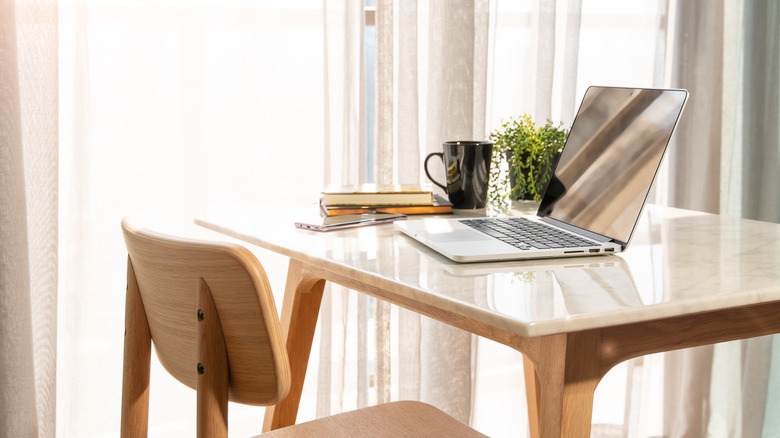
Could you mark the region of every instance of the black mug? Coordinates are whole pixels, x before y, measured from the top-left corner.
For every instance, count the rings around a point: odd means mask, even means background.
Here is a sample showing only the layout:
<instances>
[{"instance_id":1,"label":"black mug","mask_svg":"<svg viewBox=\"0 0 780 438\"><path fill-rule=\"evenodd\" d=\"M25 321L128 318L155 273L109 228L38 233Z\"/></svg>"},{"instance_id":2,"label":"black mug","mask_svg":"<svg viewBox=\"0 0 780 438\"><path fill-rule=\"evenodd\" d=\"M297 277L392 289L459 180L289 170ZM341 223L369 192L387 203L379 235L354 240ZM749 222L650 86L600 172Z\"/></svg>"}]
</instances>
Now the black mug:
<instances>
[{"instance_id":1,"label":"black mug","mask_svg":"<svg viewBox=\"0 0 780 438\"><path fill-rule=\"evenodd\" d=\"M433 183L445 190L450 201L455 209L477 209L486 207L493 143L482 141L449 141L443 143L443 153L434 152L428 155L424 162L424 169L427 176ZM440 156L446 168L446 186L434 180L428 169L429 159L434 156Z\"/></svg>"}]
</instances>

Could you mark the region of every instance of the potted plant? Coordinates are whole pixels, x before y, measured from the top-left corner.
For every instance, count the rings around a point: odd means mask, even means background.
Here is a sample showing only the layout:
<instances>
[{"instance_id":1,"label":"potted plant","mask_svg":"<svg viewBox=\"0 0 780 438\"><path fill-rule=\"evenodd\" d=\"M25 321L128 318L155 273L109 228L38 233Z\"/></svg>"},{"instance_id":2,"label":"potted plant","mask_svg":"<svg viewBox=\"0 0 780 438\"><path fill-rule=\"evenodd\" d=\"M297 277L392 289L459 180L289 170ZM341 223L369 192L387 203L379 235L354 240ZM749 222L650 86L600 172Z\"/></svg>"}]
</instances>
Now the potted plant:
<instances>
[{"instance_id":1,"label":"potted plant","mask_svg":"<svg viewBox=\"0 0 780 438\"><path fill-rule=\"evenodd\" d=\"M561 123L555 125L550 119L543 125L537 126L530 115L525 114L519 117L511 119L489 134L489 139L494 143L489 188L489 200L496 208L503 209L508 205L507 197L516 200L528 200L541 201L545 188L568 134L568 130L563 128ZM496 165L505 161L509 162L507 167Z\"/></svg>"}]
</instances>

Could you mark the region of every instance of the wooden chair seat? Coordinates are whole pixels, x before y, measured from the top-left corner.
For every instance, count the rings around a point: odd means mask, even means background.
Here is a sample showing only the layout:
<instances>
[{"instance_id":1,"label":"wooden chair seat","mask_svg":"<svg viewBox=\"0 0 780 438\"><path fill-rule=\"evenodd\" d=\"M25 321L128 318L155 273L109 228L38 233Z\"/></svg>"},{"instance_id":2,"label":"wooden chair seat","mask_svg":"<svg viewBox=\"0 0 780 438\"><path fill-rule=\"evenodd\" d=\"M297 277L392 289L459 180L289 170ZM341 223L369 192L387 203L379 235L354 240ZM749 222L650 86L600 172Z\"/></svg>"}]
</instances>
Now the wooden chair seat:
<instances>
[{"instance_id":1,"label":"wooden chair seat","mask_svg":"<svg viewBox=\"0 0 780 438\"><path fill-rule=\"evenodd\" d=\"M264 433L258 437L267 438L328 437L363 437L386 438L409 437L483 437L486 436L472 429L436 408L428 404L416 401L396 401L330 416Z\"/></svg>"},{"instance_id":2,"label":"wooden chair seat","mask_svg":"<svg viewBox=\"0 0 780 438\"><path fill-rule=\"evenodd\" d=\"M264 270L252 253L240 245L175 238L144 229L126 219L121 222L128 254L121 430L121 437L146 437L148 427L151 346L153 342L160 362L172 377L197 391L197 433L199 437L227 437L227 419L228 401L269 407L284 399L291 387L290 368L276 306ZM262 437L357 436L387 437L418 436L484 436L436 408L421 402L401 401L360 409L268 432Z\"/></svg>"}]
</instances>

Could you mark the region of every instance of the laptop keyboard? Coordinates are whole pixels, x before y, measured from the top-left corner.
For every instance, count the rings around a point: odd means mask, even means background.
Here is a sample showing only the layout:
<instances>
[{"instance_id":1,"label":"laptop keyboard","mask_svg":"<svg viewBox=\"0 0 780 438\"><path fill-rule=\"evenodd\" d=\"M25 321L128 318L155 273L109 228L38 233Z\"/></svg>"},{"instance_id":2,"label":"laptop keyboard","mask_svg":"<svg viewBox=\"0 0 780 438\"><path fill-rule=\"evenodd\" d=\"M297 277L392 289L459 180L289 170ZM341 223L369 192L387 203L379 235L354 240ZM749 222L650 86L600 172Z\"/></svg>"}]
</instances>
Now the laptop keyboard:
<instances>
[{"instance_id":1,"label":"laptop keyboard","mask_svg":"<svg viewBox=\"0 0 780 438\"><path fill-rule=\"evenodd\" d=\"M590 247L601 246L597 243L548 225L542 222L533 221L520 217L508 217L506 218L494 218L464 219L459 221L462 223L520 249L527 250L534 248L540 249L557 248Z\"/></svg>"}]
</instances>

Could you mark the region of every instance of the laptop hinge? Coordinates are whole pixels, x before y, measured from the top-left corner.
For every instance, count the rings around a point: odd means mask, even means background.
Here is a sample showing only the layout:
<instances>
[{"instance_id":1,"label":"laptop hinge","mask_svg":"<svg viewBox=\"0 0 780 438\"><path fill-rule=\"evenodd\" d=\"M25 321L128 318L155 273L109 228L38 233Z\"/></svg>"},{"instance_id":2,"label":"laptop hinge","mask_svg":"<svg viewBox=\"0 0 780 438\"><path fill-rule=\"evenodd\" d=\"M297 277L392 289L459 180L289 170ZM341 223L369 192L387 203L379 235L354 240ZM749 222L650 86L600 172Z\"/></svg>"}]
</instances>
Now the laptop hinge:
<instances>
[{"instance_id":1,"label":"laptop hinge","mask_svg":"<svg viewBox=\"0 0 780 438\"><path fill-rule=\"evenodd\" d=\"M613 242L621 245L622 246L625 244L609 237L593 232L583 229L549 217L545 216L540 218L540 220L549 224L566 230L575 233L582 235L598 242Z\"/></svg>"}]
</instances>

